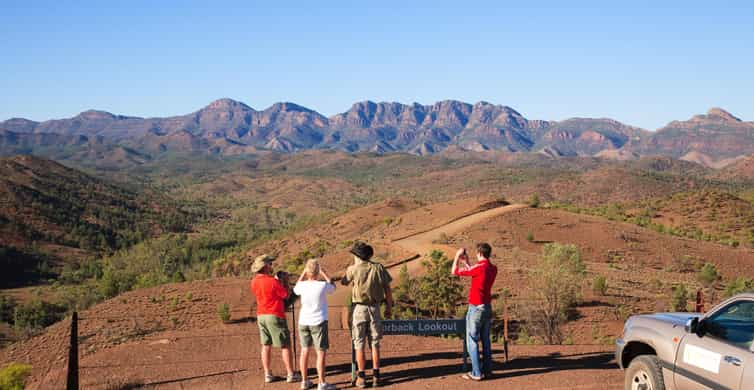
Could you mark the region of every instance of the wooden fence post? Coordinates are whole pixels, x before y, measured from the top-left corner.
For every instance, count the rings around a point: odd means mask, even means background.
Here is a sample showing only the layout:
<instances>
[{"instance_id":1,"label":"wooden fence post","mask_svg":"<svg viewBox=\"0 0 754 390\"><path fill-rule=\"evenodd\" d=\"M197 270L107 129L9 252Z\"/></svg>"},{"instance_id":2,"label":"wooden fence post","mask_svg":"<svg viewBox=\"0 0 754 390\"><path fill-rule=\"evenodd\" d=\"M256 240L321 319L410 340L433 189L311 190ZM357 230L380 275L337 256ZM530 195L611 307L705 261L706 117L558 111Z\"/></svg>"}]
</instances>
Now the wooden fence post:
<instances>
[{"instance_id":1,"label":"wooden fence post","mask_svg":"<svg viewBox=\"0 0 754 390\"><path fill-rule=\"evenodd\" d=\"M701 289L697 291L695 311L700 313L704 312L704 298L702 290Z\"/></svg>"},{"instance_id":2,"label":"wooden fence post","mask_svg":"<svg viewBox=\"0 0 754 390\"><path fill-rule=\"evenodd\" d=\"M503 344L504 350L505 360L507 363L509 358L508 353L508 344L509 332L508 327L509 319L508 310L508 306L507 301L504 305L504 333Z\"/></svg>"},{"instance_id":3,"label":"wooden fence post","mask_svg":"<svg viewBox=\"0 0 754 390\"><path fill-rule=\"evenodd\" d=\"M69 352L67 372L67 390L78 390L79 388L78 342L78 312L73 312L71 320Z\"/></svg>"}]
</instances>

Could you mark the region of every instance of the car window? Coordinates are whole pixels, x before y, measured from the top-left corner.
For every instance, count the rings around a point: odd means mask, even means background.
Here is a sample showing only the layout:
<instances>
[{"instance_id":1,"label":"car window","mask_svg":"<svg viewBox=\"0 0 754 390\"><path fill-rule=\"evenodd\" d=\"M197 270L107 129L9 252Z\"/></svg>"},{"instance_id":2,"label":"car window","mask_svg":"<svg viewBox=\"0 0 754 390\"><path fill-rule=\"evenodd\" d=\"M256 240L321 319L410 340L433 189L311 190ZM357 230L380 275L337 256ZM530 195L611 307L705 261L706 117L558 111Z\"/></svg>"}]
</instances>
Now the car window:
<instances>
[{"instance_id":1,"label":"car window","mask_svg":"<svg viewBox=\"0 0 754 390\"><path fill-rule=\"evenodd\" d=\"M754 301L738 301L730 304L705 320L705 329L708 334L739 346L746 349L750 349L754 338Z\"/></svg>"}]
</instances>

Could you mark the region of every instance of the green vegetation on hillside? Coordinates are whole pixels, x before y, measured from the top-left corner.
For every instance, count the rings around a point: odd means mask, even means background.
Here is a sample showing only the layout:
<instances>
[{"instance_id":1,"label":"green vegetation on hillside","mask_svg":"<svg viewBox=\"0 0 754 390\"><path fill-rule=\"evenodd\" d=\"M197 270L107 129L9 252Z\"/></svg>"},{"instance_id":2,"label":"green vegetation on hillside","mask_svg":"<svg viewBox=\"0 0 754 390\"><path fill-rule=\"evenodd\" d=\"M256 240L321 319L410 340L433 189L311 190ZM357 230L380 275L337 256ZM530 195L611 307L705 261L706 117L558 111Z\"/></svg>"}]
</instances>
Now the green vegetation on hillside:
<instances>
[{"instance_id":1,"label":"green vegetation on hillside","mask_svg":"<svg viewBox=\"0 0 754 390\"><path fill-rule=\"evenodd\" d=\"M664 198L659 198L627 204L613 203L591 207L581 207L576 205L558 202L549 202L546 207L566 210L572 212L603 217L610 220L626 222L651 229L663 234L718 243L735 247L743 245L754 247L754 205L729 193L715 190L702 190L698 191L678 193Z\"/></svg>"}]
</instances>

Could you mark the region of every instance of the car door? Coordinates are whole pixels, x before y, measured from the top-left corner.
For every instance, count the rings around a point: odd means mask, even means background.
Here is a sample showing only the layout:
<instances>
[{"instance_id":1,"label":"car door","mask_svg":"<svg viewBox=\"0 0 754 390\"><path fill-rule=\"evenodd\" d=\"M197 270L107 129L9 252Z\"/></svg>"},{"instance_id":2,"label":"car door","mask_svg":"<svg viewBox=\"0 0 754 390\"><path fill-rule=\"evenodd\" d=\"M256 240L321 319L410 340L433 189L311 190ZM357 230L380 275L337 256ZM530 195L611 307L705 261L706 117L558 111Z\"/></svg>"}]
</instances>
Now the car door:
<instances>
[{"instance_id":1,"label":"car door","mask_svg":"<svg viewBox=\"0 0 754 390\"><path fill-rule=\"evenodd\" d=\"M744 370L750 370L752 361L751 347L754 336L754 300L742 299L730 303L704 318L700 325L704 331L701 337L693 333L687 334L681 341L676 358L674 370L674 382L678 390L713 389L747 390L754 389L754 383L742 383Z\"/></svg>"}]
</instances>

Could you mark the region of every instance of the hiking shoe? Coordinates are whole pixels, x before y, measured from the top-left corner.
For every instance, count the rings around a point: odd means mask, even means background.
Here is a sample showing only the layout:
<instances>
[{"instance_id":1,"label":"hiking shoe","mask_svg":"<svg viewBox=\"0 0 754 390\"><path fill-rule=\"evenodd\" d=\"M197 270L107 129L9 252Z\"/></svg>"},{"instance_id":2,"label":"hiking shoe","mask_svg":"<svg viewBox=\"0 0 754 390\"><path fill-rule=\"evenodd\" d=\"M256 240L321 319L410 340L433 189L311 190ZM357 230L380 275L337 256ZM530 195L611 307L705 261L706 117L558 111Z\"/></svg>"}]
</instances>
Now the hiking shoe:
<instances>
[{"instance_id":1,"label":"hiking shoe","mask_svg":"<svg viewBox=\"0 0 754 390\"><path fill-rule=\"evenodd\" d=\"M300 373L296 372L294 372L286 377L286 382L289 383L293 383L298 382L302 380Z\"/></svg>"},{"instance_id":2,"label":"hiking shoe","mask_svg":"<svg viewBox=\"0 0 754 390\"><path fill-rule=\"evenodd\" d=\"M372 381L372 387L379 387L381 383L380 378L377 376L373 376Z\"/></svg>"},{"instance_id":3,"label":"hiking shoe","mask_svg":"<svg viewBox=\"0 0 754 390\"><path fill-rule=\"evenodd\" d=\"M271 374L265 374L265 383L270 383L282 380L282 378Z\"/></svg>"},{"instance_id":4,"label":"hiking shoe","mask_svg":"<svg viewBox=\"0 0 754 390\"><path fill-rule=\"evenodd\" d=\"M475 376L471 373L466 373L461 376L462 379L474 381L479 381L483 380L483 376Z\"/></svg>"},{"instance_id":5,"label":"hiking shoe","mask_svg":"<svg viewBox=\"0 0 754 390\"><path fill-rule=\"evenodd\" d=\"M319 383L317 387L317 390L335 390L336 388L336 386L332 384L324 383Z\"/></svg>"},{"instance_id":6,"label":"hiking shoe","mask_svg":"<svg viewBox=\"0 0 754 390\"><path fill-rule=\"evenodd\" d=\"M362 389L367 387L366 380L366 379L362 377L358 377L355 384L357 388L362 388Z\"/></svg>"},{"instance_id":7,"label":"hiking shoe","mask_svg":"<svg viewBox=\"0 0 754 390\"><path fill-rule=\"evenodd\" d=\"M304 380L301 382L301 386L300 389L303 390L307 390L313 387L313 386L312 382L307 379L308 380Z\"/></svg>"}]
</instances>

